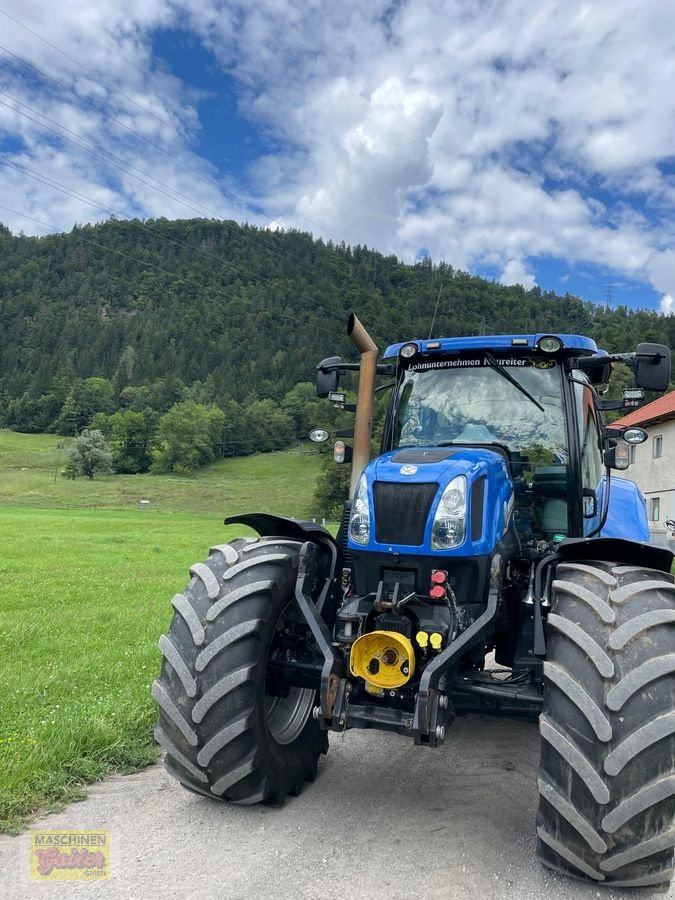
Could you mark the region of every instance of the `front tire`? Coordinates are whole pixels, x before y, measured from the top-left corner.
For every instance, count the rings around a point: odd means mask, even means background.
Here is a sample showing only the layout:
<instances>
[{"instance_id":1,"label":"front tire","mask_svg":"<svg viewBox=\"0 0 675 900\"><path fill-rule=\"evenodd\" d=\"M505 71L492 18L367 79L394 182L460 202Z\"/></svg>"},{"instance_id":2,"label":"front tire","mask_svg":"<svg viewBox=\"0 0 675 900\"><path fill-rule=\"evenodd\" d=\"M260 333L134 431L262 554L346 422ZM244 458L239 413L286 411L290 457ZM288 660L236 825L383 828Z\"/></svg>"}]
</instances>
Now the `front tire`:
<instances>
[{"instance_id":1,"label":"front tire","mask_svg":"<svg viewBox=\"0 0 675 900\"><path fill-rule=\"evenodd\" d=\"M538 856L544 865L569 875L614 886L667 888L673 873L675 794L675 587L671 576L651 569L607 563L560 563L553 584L552 611L548 618L548 648L544 665L545 699L540 724L542 751L538 782L540 799L537 817Z\"/></svg>"},{"instance_id":2,"label":"front tire","mask_svg":"<svg viewBox=\"0 0 675 900\"><path fill-rule=\"evenodd\" d=\"M206 562L193 565L192 578L185 591L172 599L175 613L168 633L158 643L164 658L160 676L151 691L161 710L154 737L166 751L165 766L186 788L219 799L241 804L263 803L280 804L289 793L295 794L316 775L319 756L328 750L327 738L311 715L318 701L315 690L291 688L286 696L271 696L265 681L268 661L274 655L312 652L307 630L294 599L300 543L281 539L239 540L212 548ZM289 634L296 649L283 649Z\"/></svg>"}]
</instances>

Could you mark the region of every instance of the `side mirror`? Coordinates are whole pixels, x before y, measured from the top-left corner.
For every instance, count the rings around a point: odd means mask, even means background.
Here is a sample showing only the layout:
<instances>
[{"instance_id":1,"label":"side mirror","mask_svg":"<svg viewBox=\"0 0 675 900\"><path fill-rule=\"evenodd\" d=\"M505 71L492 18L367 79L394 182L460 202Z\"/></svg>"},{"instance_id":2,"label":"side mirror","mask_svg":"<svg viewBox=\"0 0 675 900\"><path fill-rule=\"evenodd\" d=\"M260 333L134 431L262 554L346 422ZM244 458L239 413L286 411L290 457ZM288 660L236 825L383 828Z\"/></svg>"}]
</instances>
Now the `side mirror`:
<instances>
[{"instance_id":1,"label":"side mirror","mask_svg":"<svg viewBox=\"0 0 675 900\"><path fill-rule=\"evenodd\" d=\"M336 391L339 384L340 376L339 367L342 361L340 357L337 356L323 359L317 366L316 389L318 397L325 398L331 393Z\"/></svg>"},{"instance_id":2,"label":"side mirror","mask_svg":"<svg viewBox=\"0 0 675 900\"><path fill-rule=\"evenodd\" d=\"M667 346L653 343L642 343L637 346L635 361L635 380L637 387L653 391L665 391L670 383L671 365L670 351Z\"/></svg>"},{"instance_id":3,"label":"side mirror","mask_svg":"<svg viewBox=\"0 0 675 900\"><path fill-rule=\"evenodd\" d=\"M615 427L610 425L603 428L603 434L607 441L610 448L616 446L617 440L622 438L626 443L635 445L643 443L648 440L648 433L642 428L635 426L631 426L627 427L623 426Z\"/></svg>"}]
</instances>

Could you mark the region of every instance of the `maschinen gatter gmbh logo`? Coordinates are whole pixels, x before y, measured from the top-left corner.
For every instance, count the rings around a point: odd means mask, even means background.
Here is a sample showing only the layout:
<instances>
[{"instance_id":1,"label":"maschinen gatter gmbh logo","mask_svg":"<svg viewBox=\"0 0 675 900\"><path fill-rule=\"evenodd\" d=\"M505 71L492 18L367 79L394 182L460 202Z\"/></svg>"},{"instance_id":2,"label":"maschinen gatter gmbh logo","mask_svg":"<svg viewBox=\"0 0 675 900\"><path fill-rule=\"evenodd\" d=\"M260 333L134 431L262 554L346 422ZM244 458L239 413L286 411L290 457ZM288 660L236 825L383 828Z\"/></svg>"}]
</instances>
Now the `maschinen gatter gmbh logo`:
<instances>
[{"instance_id":1,"label":"maschinen gatter gmbh logo","mask_svg":"<svg viewBox=\"0 0 675 900\"><path fill-rule=\"evenodd\" d=\"M75 831L41 830L30 832L29 855L30 878L38 881L61 880L101 880L110 878L110 831Z\"/></svg>"}]
</instances>

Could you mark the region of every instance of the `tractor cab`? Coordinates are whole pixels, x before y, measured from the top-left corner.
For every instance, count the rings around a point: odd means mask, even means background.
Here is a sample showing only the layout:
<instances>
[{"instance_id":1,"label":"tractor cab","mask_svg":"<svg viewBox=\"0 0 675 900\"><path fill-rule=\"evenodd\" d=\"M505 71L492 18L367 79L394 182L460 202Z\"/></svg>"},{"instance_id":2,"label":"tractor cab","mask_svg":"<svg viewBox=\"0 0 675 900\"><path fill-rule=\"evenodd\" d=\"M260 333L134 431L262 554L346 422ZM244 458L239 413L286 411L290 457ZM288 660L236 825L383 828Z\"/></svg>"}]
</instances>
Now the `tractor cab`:
<instances>
[{"instance_id":1,"label":"tractor cab","mask_svg":"<svg viewBox=\"0 0 675 900\"><path fill-rule=\"evenodd\" d=\"M364 468L354 486L351 512L346 540L351 551L412 547L456 555L476 555L476 544L493 550L508 529L521 545L535 543L553 546L568 538L601 533L620 537L622 524L609 507L608 467L625 468L630 460L625 452L618 461L607 455L612 439L602 428L600 400L594 386L610 377L612 359L587 336L538 334L530 335L470 337L408 342L387 347L383 364L395 378L379 457ZM646 519L636 523L639 540L648 538ZM629 482L618 481L618 494L635 493ZM627 438L635 443L644 439L644 434L633 428ZM335 370L337 358L332 358L326 371ZM441 491L448 490L454 509ZM643 345L645 352L656 345Z\"/></svg>"}]
</instances>

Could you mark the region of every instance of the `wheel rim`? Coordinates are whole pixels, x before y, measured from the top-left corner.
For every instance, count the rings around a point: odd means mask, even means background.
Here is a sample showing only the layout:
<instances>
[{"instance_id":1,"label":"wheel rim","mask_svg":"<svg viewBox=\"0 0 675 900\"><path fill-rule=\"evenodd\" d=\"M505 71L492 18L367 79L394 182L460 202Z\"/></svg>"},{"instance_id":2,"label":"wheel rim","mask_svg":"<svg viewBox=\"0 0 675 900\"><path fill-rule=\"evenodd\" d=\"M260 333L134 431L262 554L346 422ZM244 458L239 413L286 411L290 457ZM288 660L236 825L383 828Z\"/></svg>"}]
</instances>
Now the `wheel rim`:
<instances>
[{"instance_id":1,"label":"wheel rim","mask_svg":"<svg viewBox=\"0 0 675 900\"><path fill-rule=\"evenodd\" d=\"M282 745L290 744L297 738L302 731L310 715L315 702L315 691L309 688L291 688L287 697L265 697L267 723L270 733L275 742Z\"/></svg>"},{"instance_id":2,"label":"wheel rim","mask_svg":"<svg viewBox=\"0 0 675 900\"><path fill-rule=\"evenodd\" d=\"M309 688L291 687L286 697L265 694L265 710L268 729L275 742L281 745L286 745L295 741L306 725L315 704L316 690ZM299 618L300 614L296 604L293 600L285 609L280 616L275 629L277 634L283 631L288 622ZM292 661L298 654L280 649L285 659ZM269 657L275 656L273 640L273 646Z\"/></svg>"}]
</instances>

